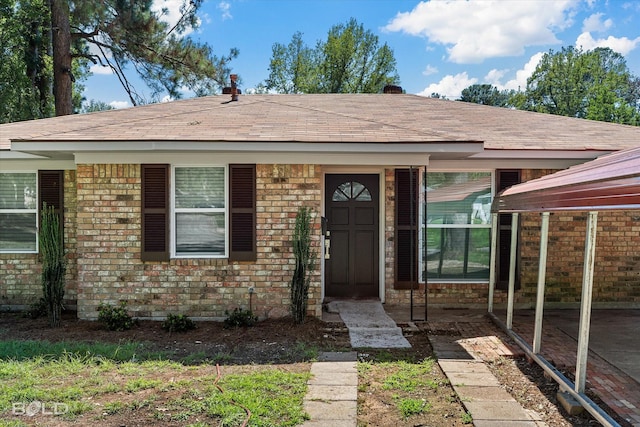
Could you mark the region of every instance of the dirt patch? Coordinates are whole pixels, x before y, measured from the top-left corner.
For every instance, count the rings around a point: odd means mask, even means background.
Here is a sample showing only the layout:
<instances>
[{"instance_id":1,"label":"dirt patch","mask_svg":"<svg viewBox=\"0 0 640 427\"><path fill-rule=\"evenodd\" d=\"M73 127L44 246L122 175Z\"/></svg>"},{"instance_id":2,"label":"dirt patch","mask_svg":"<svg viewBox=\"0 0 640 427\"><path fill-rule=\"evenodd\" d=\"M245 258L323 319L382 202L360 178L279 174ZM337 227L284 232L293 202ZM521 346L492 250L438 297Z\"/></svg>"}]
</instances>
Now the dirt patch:
<instances>
[{"instance_id":1,"label":"dirt patch","mask_svg":"<svg viewBox=\"0 0 640 427\"><path fill-rule=\"evenodd\" d=\"M165 352L170 358L191 364L207 362L202 369L213 369L216 363L233 370L264 365L287 366L293 370L308 369L310 359L320 351L350 351L348 332L341 322L324 322L311 317L303 325L296 325L289 319L269 319L249 328L225 329L221 322L197 322L197 329L184 333L168 333L161 328L161 322L142 321L132 330L120 332L107 331L99 322L77 320L74 313L65 313L61 328L49 328L46 319L29 319L18 314L0 313L0 340L28 340L106 342L112 343L143 342L146 350ZM383 369L369 369L365 375L361 371L358 395L358 426L459 426L465 424L464 408L436 363L431 374L436 385L406 396L413 399L423 399L429 403L429 412L405 418L397 410L397 396L380 386L388 373ZM549 426L585 426L598 425L588 416L570 417L556 405L555 396L557 385L543 375L539 368L522 358L495 361L489 365L507 391L527 408L537 412ZM359 350L358 355L360 361L373 362L402 360L415 363L434 356L425 329L419 328L411 331L405 328L405 335L413 347L409 349ZM122 420L111 418L103 424L98 420L91 423L97 427L119 425L126 426L147 425L143 407L136 415ZM156 420L153 425L165 426L177 424ZM442 327L442 334L455 334L455 330ZM58 425L81 425L73 422L66 422Z\"/></svg>"}]
</instances>

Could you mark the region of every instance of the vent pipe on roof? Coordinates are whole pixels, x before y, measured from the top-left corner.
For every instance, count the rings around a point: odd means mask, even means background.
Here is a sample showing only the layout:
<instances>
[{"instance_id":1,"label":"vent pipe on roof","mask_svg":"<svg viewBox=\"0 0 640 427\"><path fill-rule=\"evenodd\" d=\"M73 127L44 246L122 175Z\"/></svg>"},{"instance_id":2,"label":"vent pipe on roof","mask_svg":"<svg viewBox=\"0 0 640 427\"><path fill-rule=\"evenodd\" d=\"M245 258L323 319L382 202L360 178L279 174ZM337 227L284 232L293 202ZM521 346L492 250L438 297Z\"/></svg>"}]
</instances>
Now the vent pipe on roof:
<instances>
[{"instance_id":1,"label":"vent pipe on roof","mask_svg":"<svg viewBox=\"0 0 640 427\"><path fill-rule=\"evenodd\" d=\"M229 87L224 87L222 91L222 94L230 94L231 96L231 101L238 101L238 95L242 93L240 89L237 88L237 74L231 74L230 77L231 82L231 86Z\"/></svg>"},{"instance_id":2,"label":"vent pipe on roof","mask_svg":"<svg viewBox=\"0 0 640 427\"><path fill-rule=\"evenodd\" d=\"M237 78L237 74L232 74L230 75L231 85L231 100L233 101L237 101L238 99Z\"/></svg>"}]
</instances>

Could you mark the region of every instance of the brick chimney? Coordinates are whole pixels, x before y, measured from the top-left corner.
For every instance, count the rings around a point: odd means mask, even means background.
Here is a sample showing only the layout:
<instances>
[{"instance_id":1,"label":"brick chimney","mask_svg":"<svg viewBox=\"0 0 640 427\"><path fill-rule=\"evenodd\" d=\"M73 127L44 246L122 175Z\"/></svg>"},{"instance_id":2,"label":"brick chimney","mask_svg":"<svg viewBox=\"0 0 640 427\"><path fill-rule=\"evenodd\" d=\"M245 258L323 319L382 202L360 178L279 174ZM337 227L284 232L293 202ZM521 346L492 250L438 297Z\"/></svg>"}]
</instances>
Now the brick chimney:
<instances>
[{"instance_id":1,"label":"brick chimney","mask_svg":"<svg viewBox=\"0 0 640 427\"><path fill-rule=\"evenodd\" d=\"M403 90L401 86L393 85L386 85L383 89L383 93L388 94L402 94L403 92Z\"/></svg>"}]
</instances>

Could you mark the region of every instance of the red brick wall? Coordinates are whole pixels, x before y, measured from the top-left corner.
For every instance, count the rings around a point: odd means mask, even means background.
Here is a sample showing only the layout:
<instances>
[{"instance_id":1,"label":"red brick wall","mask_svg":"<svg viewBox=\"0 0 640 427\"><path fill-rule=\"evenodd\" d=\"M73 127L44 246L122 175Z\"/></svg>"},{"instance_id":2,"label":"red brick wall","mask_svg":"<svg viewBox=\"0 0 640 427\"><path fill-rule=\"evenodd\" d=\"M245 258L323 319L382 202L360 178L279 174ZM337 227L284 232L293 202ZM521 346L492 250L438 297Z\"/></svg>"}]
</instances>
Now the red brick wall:
<instances>
[{"instance_id":1,"label":"red brick wall","mask_svg":"<svg viewBox=\"0 0 640 427\"><path fill-rule=\"evenodd\" d=\"M96 307L102 302L114 304L125 299L135 316L163 318L169 313L183 313L195 317L224 317L225 310L249 307L248 286L256 289L251 301L254 312L262 317L277 317L287 315L289 306L289 283L294 261L289 244L298 206L310 206L321 212L321 168L313 165L258 165L257 170L257 213L258 261L230 263L225 259L178 259L165 263L141 263L140 257L140 165L79 165L77 171L65 171L65 244L69 261L66 294L67 306L73 307L79 294L78 312L80 318L97 318ZM599 213L594 291L594 306L640 306L640 211L621 211ZM546 300L549 305L575 305L580 301L586 213L552 214L550 226ZM41 296L40 267L37 254L0 254L1 287L0 302L3 308L29 305ZM523 214L521 218L521 248L522 286L515 296L517 306L532 306L535 302L538 262L540 214ZM385 174L385 299L390 304L409 303L410 291L394 289L394 169L386 169ZM487 283L429 283L429 306L464 307L486 307L488 292ZM320 270L313 274L308 313L320 316ZM528 180L554 171L549 170L523 171L523 179ZM495 304L506 304L506 292L496 291ZM423 302L423 288L414 293L415 303ZM314 244L319 253L319 229ZM317 217L313 227L321 227Z\"/></svg>"},{"instance_id":2,"label":"red brick wall","mask_svg":"<svg viewBox=\"0 0 640 427\"><path fill-rule=\"evenodd\" d=\"M120 301L126 301L133 316L149 318L163 318L170 313L181 313L196 318L224 318L226 309L230 311L237 307L248 309L250 303L249 286L255 287L255 292L251 298L251 308L259 317L282 317L289 313L289 285L294 265L290 244L297 211L300 206L311 206L316 212L320 212L321 180L319 169L312 165L258 165L257 173L257 262L231 262L226 259L174 259L169 262L141 263L140 258L140 165L78 165L78 268L79 280L78 317L88 319L97 318L97 308L100 303L116 304ZM321 310L320 291L320 274L317 270L313 276L309 297L309 315L319 315ZM318 248L319 231L313 244ZM313 227L319 227L317 216Z\"/></svg>"}]
</instances>

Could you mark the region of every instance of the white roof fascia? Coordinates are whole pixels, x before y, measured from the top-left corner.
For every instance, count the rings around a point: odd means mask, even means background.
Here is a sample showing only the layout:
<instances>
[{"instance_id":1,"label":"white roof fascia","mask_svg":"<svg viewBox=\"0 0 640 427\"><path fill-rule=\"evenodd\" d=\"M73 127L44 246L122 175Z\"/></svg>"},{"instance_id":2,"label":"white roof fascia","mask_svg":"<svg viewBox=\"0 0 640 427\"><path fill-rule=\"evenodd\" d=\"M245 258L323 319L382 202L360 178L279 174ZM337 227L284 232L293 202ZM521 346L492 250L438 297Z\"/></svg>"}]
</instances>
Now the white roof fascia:
<instances>
[{"instance_id":1,"label":"white roof fascia","mask_svg":"<svg viewBox=\"0 0 640 427\"><path fill-rule=\"evenodd\" d=\"M30 154L16 151L2 150L0 152L0 160L12 160L33 159L46 159L46 156Z\"/></svg>"},{"instance_id":2,"label":"white roof fascia","mask_svg":"<svg viewBox=\"0 0 640 427\"><path fill-rule=\"evenodd\" d=\"M472 155L468 158L479 159L565 159L590 160L605 154L612 152L612 150L556 150L550 149L548 150L536 149L507 150L489 149Z\"/></svg>"},{"instance_id":3,"label":"white roof fascia","mask_svg":"<svg viewBox=\"0 0 640 427\"><path fill-rule=\"evenodd\" d=\"M475 141L465 142L428 142L422 143L404 142L340 142L283 142L279 141L245 142L224 141L220 142L213 141L209 142L169 140L163 141L101 141L97 142L89 141L72 142L66 141L31 141L12 141L12 150L32 153L45 152L123 152L176 151L180 152L193 151L258 152L280 152L355 153L428 153L436 152L445 153L480 153L483 149L483 143Z\"/></svg>"},{"instance_id":4,"label":"white roof fascia","mask_svg":"<svg viewBox=\"0 0 640 427\"><path fill-rule=\"evenodd\" d=\"M168 163L192 164L194 165L206 163L217 164L244 163L269 164L312 164L335 165L368 166L375 166L428 164L430 156L426 153L417 152L401 153L333 153L299 152L278 153L274 152L153 152L103 153L95 152L93 153L76 153L75 158L76 164L93 164L97 163L108 164Z\"/></svg>"},{"instance_id":5,"label":"white roof fascia","mask_svg":"<svg viewBox=\"0 0 640 427\"><path fill-rule=\"evenodd\" d=\"M73 160L53 160L37 158L27 159L8 159L2 158L0 161L0 171L5 172L25 170L43 170L47 169L56 170L76 170L76 165Z\"/></svg>"},{"instance_id":6,"label":"white roof fascia","mask_svg":"<svg viewBox=\"0 0 640 427\"><path fill-rule=\"evenodd\" d=\"M469 171L499 169L565 169L571 166L589 161L586 159L511 159L507 158L493 159L477 159L449 160L432 159L429 164L430 170L447 171L458 171L462 170Z\"/></svg>"}]
</instances>

